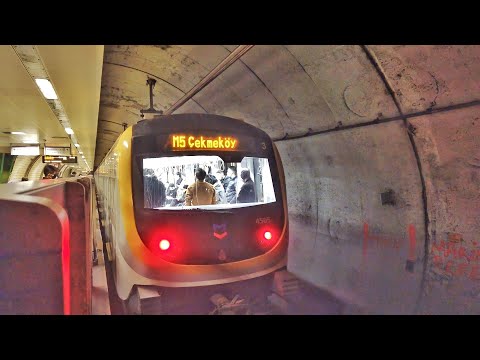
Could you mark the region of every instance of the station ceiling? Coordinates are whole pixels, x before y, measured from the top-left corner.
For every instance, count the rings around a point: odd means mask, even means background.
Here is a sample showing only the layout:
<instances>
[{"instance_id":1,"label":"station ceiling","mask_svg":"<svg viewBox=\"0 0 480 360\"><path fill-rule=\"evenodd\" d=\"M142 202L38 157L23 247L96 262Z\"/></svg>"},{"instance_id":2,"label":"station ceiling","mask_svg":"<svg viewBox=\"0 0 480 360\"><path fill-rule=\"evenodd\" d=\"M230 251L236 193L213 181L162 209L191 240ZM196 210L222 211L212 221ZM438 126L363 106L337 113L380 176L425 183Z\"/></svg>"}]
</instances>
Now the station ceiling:
<instances>
[{"instance_id":1,"label":"station ceiling","mask_svg":"<svg viewBox=\"0 0 480 360\"><path fill-rule=\"evenodd\" d=\"M9 152L11 145L37 144L51 146L72 146L72 153L76 154L77 150L62 125L56 106L45 98L35 82L35 78L43 77L38 74L46 74L53 85L67 121L74 133L73 136L79 145L89 167L93 166L95 150L103 59L103 45L84 46L72 45L1 45L0 50L1 65L0 70L0 147L3 152Z\"/></svg>"}]
</instances>

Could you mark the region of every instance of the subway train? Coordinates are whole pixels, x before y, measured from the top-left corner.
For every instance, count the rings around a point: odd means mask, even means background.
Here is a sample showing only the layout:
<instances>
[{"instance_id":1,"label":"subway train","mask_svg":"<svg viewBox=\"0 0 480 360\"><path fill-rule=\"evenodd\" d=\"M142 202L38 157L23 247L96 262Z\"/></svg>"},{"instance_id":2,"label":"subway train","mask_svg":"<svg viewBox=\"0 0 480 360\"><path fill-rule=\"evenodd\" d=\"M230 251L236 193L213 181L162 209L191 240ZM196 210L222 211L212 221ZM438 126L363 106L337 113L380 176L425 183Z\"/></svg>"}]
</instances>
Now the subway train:
<instances>
[{"instance_id":1,"label":"subway train","mask_svg":"<svg viewBox=\"0 0 480 360\"><path fill-rule=\"evenodd\" d=\"M126 129L119 137L94 174L104 225L105 240L111 250L111 261L117 294L123 300L127 300L135 286L154 286L162 288L203 287L237 282L262 277L286 266L288 242L288 214L284 172L278 150L269 136L263 131L243 121L223 116L203 114L179 114L175 115L157 116L150 120L142 120ZM207 204L185 201L188 186L195 183L195 174L199 168L204 169L208 179L224 197ZM247 175L255 196L241 201L239 195Z\"/></svg>"}]
</instances>

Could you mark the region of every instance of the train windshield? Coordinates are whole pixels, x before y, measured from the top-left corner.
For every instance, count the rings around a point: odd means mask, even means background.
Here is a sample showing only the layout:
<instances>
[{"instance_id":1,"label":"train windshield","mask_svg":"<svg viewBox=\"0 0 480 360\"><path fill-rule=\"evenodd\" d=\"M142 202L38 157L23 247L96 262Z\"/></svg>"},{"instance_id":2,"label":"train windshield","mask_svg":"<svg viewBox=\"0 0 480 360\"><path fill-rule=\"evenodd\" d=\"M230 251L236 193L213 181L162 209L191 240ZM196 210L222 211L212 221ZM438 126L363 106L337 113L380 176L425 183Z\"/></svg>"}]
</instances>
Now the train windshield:
<instances>
[{"instance_id":1,"label":"train windshield","mask_svg":"<svg viewBox=\"0 0 480 360\"><path fill-rule=\"evenodd\" d=\"M179 210L202 209L208 210L227 209L260 205L276 201L274 188L268 158L245 157L239 162L224 162L220 156L176 156L174 157L143 158L144 207L149 209L170 210ZM196 172L205 176L204 182L196 180Z\"/></svg>"}]
</instances>

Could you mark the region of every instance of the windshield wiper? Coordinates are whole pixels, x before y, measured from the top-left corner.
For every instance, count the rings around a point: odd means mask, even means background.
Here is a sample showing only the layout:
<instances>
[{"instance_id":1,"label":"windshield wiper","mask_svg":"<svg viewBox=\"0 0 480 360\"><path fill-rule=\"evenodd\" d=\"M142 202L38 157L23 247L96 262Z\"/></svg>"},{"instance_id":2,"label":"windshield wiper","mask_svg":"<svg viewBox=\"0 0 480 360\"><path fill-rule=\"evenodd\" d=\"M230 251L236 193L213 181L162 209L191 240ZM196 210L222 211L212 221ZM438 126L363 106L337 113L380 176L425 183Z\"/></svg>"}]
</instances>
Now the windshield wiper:
<instances>
[{"instance_id":1,"label":"windshield wiper","mask_svg":"<svg viewBox=\"0 0 480 360\"><path fill-rule=\"evenodd\" d=\"M228 209L206 209L189 207L185 207L181 209L183 210L190 211L206 212L232 214L233 214L233 211Z\"/></svg>"}]
</instances>

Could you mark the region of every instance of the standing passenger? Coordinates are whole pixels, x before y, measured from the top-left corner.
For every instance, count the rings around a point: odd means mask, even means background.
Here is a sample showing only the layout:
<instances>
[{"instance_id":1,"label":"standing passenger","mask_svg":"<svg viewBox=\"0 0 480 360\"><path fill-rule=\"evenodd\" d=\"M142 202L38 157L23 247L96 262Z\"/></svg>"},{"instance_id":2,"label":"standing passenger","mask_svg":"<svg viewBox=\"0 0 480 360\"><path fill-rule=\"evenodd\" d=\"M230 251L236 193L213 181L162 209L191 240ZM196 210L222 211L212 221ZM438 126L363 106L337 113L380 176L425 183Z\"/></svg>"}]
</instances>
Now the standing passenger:
<instances>
[{"instance_id":1,"label":"standing passenger","mask_svg":"<svg viewBox=\"0 0 480 360\"><path fill-rule=\"evenodd\" d=\"M164 184L157 178L152 169L144 169L144 200L145 202L144 207L152 209L165 206L166 197L166 189Z\"/></svg>"},{"instance_id":2,"label":"standing passenger","mask_svg":"<svg viewBox=\"0 0 480 360\"><path fill-rule=\"evenodd\" d=\"M166 191L167 203L167 204L171 206L175 206L176 204L177 189L174 183L170 183Z\"/></svg>"},{"instance_id":3,"label":"standing passenger","mask_svg":"<svg viewBox=\"0 0 480 360\"><path fill-rule=\"evenodd\" d=\"M156 193L154 199L154 208L163 207L165 206L166 200L166 187L162 181L155 176L154 175L155 183L155 187Z\"/></svg>"},{"instance_id":4,"label":"standing passenger","mask_svg":"<svg viewBox=\"0 0 480 360\"><path fill-rule=\"evenodd\" d=\"M217 178L213 175L208 174L204 180L214 186L216 193L216 204L227 204L225 191L221 182L217 180Z\"/></svg>"},{"instance_id":5,"label":"standing passenger","mask_svg":"<svg viewBox=\"0 0 480 360\"><path fill-rule=\"evenodd\" d=\"M226 189L226 198L228 203L232 204L237 202L236 199L236 190L237 176L236 169L233 167L229 167L227 171Z\"/></svg>"},{"instance_id":6,"label":"standing passenger","mask_svg":"<svg viewBox=\"0 0 480 360\"><path fill-rule=\"evenodd\" d=\"M212 205L216 203L215 188L210 184L204 181L206 177L206 171L200 168L196 172L196 179L194 183L188 186L185 197L185 206L200 205Z\"/></svg>"},{"instance_id":7,"label":"standing passenger","mask_svg":"<svg viewBox=\"0 0 480 360\"><path fill-rule=\"evenodd\" d=\"M216 175L217 179L219 180L222 185L225 191L228 184L228 180L224 173L225 172L221 170L217 170Z\"/></svg>"},{"instance_id":8,"label":"standing passenger","mask_svg":"<svg viewBox=\"0 0 480 360\"><path fill-rule=\"evenodd\" d=\"M188 187L188 185L186 184L184 184L182 189L178 189L177 191L176 204L175 206L183 206L185 205L185 201L186 191Z\"/></svg>"},{"instance_id":9,"label":"standing passenger","mask_svg":"<svg viewBox=\"0 0 480 360\"><path fill-rule=\"evenodd\" d=\"M251 203L256 202L256 195L254 183L250 176L250 171L248 170L242 170L240 176L244 183L241 188L237 199L238 203Z\"/></svg>"}]
</instances>

